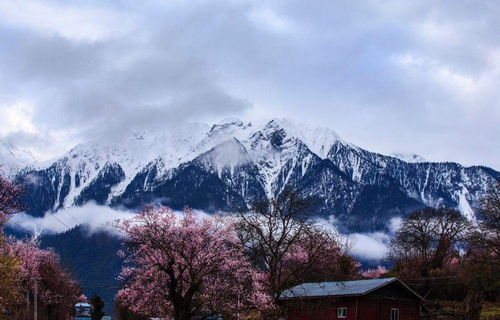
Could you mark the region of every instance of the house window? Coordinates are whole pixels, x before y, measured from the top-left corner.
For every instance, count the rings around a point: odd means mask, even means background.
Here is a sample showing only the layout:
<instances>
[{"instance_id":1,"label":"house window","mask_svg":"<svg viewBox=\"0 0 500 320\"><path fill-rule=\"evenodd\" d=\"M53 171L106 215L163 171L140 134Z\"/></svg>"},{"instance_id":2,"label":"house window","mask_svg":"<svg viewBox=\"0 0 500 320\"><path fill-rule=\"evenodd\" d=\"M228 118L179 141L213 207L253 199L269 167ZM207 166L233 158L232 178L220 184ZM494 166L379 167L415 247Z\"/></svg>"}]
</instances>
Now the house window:
<instances>
[{"instance_id":1,"label":"house window","mask_svg":"<svg viewBox=\"0 0 500 320\"><path fill-rule=\"evenodd\" d=\"M347 307L342 307L338 308L337 318L346 318L347 314Z\"/></svg>"},{"instance_id":2,"label":"house window","mask_svg":"<svg viewBox=\"0 0 500 320\"><path fill-rule=\"evenodd\" d=\"M397 320L401 319L399 317L399 309L395 308L391 308L391 316L390 320Z\"/></svg>"}]
</instances>

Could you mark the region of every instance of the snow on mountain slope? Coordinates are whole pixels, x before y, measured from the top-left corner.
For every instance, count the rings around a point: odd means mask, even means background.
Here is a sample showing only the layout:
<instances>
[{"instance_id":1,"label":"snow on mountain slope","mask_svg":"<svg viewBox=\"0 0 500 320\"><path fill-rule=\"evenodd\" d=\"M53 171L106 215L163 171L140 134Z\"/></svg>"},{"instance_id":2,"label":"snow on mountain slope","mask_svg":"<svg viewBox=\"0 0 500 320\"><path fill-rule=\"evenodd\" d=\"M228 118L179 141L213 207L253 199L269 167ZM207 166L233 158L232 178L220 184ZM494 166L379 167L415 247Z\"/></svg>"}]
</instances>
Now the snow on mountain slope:
<instances>
[{"instance_id":1,"label":"snow on mountain slope","mask_svg":"<svg viewBox=\"0 0 500 320\"><path fill-rule=\"evenodd\" d=\"M23 150L18 148L14 145L5 141L0 140L0 169L6 176L11 176L23 168L37 163L35 158L29 151Z\"/></svg>"},{"instance_id":2,"label":"snow on mountain slope","mask_svg":"<svg viewBox=\"0 0 500 320\"><path fill-rule=\"evenodd\" d=\"M248 140L244 141L251 153L260 171L264 178L267 197L273 197L291 182L291 175L298 170L298 175L303 176L309 167L312 161L313 155L310 150L298 137L303 135L299 130L288 121L273 120L268 123L260 130L252 134Z\"/></svg>"},{"instance_id":3,"label":"snow on mountain slope","mask_svg":"<svg viewBox=\"0 0 500 320\"><path fill-rule=\"evenodd\" d=\"M417 154L405 153L394 153L389 156L402 160L409 163L428 162L426 159L421 156Z\"/></svg>"},{"instance_id":4,"label":"snow on mountain slope","mask_svg":"<svg viewBox=\"0 0 500 320\"><path fill-rule=\"evenodd\" d=\"M286 119L275 119L254 123L245 123L239 119L229 118L213 126L205 138L197 146L198 152L209 150L231 139L236 139L243 145L251 158L257 164L264 181L266 193L270 197L274 196L280 189L279 185L286 184L289 178L282 170L288 166L292 166L296 156L302 154L300 148L307 149L321 158L325 157L335 141L340 140L339 136L331 129L311 126ZM304 175L308 165L308 157L301 162Z\"/></svg>"},{"instance_id":5,"label":"snow on mountain slope","mask_svg":"<svg viewBox=\"0 0 500 320\"><path fill-rule=\"evenodd\" d=\"M219 178L222 178L222 173L225 169L229 170L229 174L233 176L238 167L252 160L245 147L235 138L231 139L227 140L211 149L210 152L200 155L197 160L208 170L211 170L216 173Z\"/></svg>"},{"instance_id":6,"label":"snow on mountain slope","mask_svg":"<svg viewBox=\"0 0 500 320\"><path fill-rule=\"evenodd\" d=\"M396 207L415 207L415 202L405 199L405 195L421 203L432 206L444 205L459 208L470 218L478 201L484 195L488 185L500 174L492 169L480 167L464 167L455 163L434 163L415 161L420 159L411 156L410 162L368 151L344 141L331 129L311 126L287 119L276 119L258 122L246 122L232 118L213 125L181 123L160 129L135 132L125 130L122 136L96 140L81 144L55 160L20 170L18 177L28 188L27 202L33 207L36 214L93 201L103 204L125 205L140 204L155 198L177 198L179 205L196 203L201 207L207 205L214 209L230 202L245 203L263 196L273 197L290 184L301 187L304 191L321 199L324 208L320 210L359 210L370 211L368 204L356 204L355 201L370 201L371 205L390 210L390 204L377 204L381 192L403 192L399 197L383 201L398 201Z\"/></svg>"},{"instance_id":7,"label":"snow on mountain slope","mask_svg":"<svg viewBox=\"0 0 500 320\"><path fill-rule=\"evenodd\" d=\"M409 196L429 206L446 206L460 209L465 215L472 217L471 210L478 206L478 202L486 193L489 187L500 177L499 173L494 170L482 167L464 167L460 164L449 162L438 163L424 162L408 162L392 157L370 152L355 146L341 142L336 142L327 157L344 172L358 182L373 185L396 184L403 188Z\"/></svg>"},{"instance_id":8,"label":"snow on mountain slope","mask_svg":"<svg viewBox=\"0 0 500 320\"><path fill-rule=\"evenodd\" d=\"M123 171L123 175L116 184L111 187L109 198L113 195L121 194L128 184L143 167L160 156L165 170L176 166L183 161L186 156L195 151L194 147L209 128L206 124L195 123L179 125L161 130L137 132L124 130L123 136L104 139L98 139L77 145L67 153L51 161L40 163L33 167L23 169L21 172L32 178L37 178L41 174L51 175L50 179L54 185L55 200L50 209L55 210L61 207L69 207L77 203L81 194L95 182L97 178L109 173L109 166L118 166L119 170Z\"/></svg>"}]
</instances>

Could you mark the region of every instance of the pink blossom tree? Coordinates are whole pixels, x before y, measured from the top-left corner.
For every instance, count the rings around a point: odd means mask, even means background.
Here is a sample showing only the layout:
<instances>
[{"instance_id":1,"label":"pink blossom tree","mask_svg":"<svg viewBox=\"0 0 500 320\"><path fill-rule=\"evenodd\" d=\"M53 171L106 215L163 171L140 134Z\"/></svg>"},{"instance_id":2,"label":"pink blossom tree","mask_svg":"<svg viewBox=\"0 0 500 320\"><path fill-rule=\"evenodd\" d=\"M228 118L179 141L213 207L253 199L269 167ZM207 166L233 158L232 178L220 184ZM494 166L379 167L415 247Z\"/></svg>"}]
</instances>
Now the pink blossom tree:
<instances>
[{"instance_id":1,"label":"pink blossom tree","mask_svg":"<svg viewBox=\"0 0 500 320\"><path fill-rule=\"evenodd\" d=\"M196 218L189 209L185 209L182 215L177 214L167 207L156 208L149 205L133 218L117 222L117 226L127 234L126 246L127 250L123 253L129 266L123 269L121 275L123 286L118 295L121 304L139 315L158 317L170 317L176 320L189 320L196 314L224 314L225 318L232 319L239 312L258 301L259 297L254 294L253 274L249 263L246 259L230 224L223 222L220 218L206 219Z\"/></svg>"},{"instance_id":2,"label":"pink blossom tree","mask_svg":"<svg viewBox=\"0 0 500 320\"><path fill-rule=\"evenodd\" d=\"M21 280L19 274L19 264L17 259L13 257L6 254L5 244L0 234L0 319L2 319L2 315L3 311L7 309L12 305L20 301L21 297Z\"/></svg>"},{"instance_id":3,"label":"pink blossom tree","mask_svg":"<svg viewBox=\"0 0 500 320\"><path fill-rule=\"evenodd\" d=\"M19 198L23 191L22 187L14 182L5 178L0 175L0 232L2 232L1 227L6 221L9 215L20 211L21 207L19 202Z\"/></svg>"},{"instance_id":4,"label":"pink blossom tree","mask_svg":"<svg viewBox=\"0 0 500 320\"><path fill-rule=\"evenodd\" d=\"M23 319L32 317L30 307L35 297L35 286L37 292L40 315L45 315L50 319L65 319L69 317L74 303L81 293L81 289L69 274L60 265L58 256L54 251L40 249L36 241L23 241L12 238L4 238L2 227L10 215L20 211L22 207L18 201L23 191L21 186L0 176L0 319L3 311L8 309L14 319Z\"/></svg>"},{"instance_id":5,"label":"pink blossom tree","mask_svg":"<svg viewBox=\"0 0 500 320\"><path fill-rule=\"evenodd\" d=\"M387 273L389 271L383 266L378 266L378 267L373 269L369 269L363 272L362 275L364 278L368 278L372 279L379 278L383 275Z\"/></svg>"},{"instance_id":6,"label":"pink blossom tree","mask_svg":"<svg viewBox=\"0 0 500 320\"><path fill-rule=\"evenodd\" d=\"M287 289L303 282L348 279L356 276L358 267L353 259L347 255L336 235L317 225L309 219L307 213L310 203L299 194L291 190L285 190L274 200L255 203L250 211L240 213L237 225L238 235L246 253L254 266L260 273L259 282L270 303L267 310L262 310L266 319L277 319L284 316L285 311L280 304L280 295Z\"/></svg>"},{"instance_id":7,"label":"pink blossom tree","mask_svg":"<svg viewBox=\"0 0 500 320\"><path fill-rule=\"evenodd\" d=\"M28 301L18 301L18 303L10 306L14 319L23 319L27 316L30 317L32 313L31 307L35 298L35 291L37 292L38 312L41 316L45 315L50 319L65 319L71 315L73 305L78 299L81 294L81 288L73 278L60 265L59 258L55 252L49 249L40 249L36 241L25 241L8 238L6 245L7 253L19 262L18 276L20 277L21 285L20 290ZM28 309L25 303L28 302Z\"/></svg>"},{"instance_id":8,"label":"pink blossom tree","mask_svg":"<svg viewBox=\"0 0 500 320\"><path fill-rule=\"evenodd\" d=\"M9 215L18 211L19 207L18 199L22 191L20 187L11 181L0 176L0 318L2 318L2 311L6 309L21 299L21 285L19 273L19 261L14 257L9 255L3 234L3 225L7 220Z\"/></svg>"}]
</instances>

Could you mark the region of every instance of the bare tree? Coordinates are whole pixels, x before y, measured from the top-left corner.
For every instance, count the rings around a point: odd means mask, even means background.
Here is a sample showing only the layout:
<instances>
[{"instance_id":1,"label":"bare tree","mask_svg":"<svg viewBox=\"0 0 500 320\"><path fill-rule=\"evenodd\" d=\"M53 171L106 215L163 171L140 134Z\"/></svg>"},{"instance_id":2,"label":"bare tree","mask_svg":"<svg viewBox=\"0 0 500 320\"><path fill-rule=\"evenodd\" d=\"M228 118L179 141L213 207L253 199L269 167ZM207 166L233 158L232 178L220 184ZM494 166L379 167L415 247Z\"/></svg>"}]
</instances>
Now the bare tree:
<instances>
[{"instance_id":1,"label":"bare tree","mask_svg":"<svg viewBox=\"0 0 500 320\"><path fill-rule=\"evenodd\" d=\"M471 259L475 259L479 262L486 264L492 264L500 266L500 181L497 181L497 183L491 187L487 195L481 200L480 219L476 228L474 228L470 234L469 241L469 253Z\"/></svg>"},{"instance_id":2,"label":"bare tree","mask_svg":"<svg viewBox=\"0 0 500 320\"><path fill-rule=\"evenodd\" d=\"M401 227L391 242L389 257L395 265L401 275L426 277L432 269L441 269L444 263L457 248L459 244L466 240L467 234L471 224L459 211L445 208L436 209L432 208L427 208L415 212L404 218Z\"/></svg>"},{"instance_id":3,"label":"bare tree","mask_svg":"<svg viewBox=\"0 0 500 320\"><path fill-rule=\"evenodd\" d=\"M342 259L349 259L350 268L342 268L352 272L356 269L354 260L346 255L335 234L320 227L308 218L309 201L293 190L287 189L275 199L254 204L250 211L239 213L238 234L249 258L262 275L262 285L271 298L276 314L266 316L266 318L278 317L284 311L279 309L279 299L282 292L293 286L306 281L321 281L330 280L341 277L349 277L349 275L340 275Z\"/></svg>"},{"instance_id":4,"label":"bare tree","mask_svg":"<svg viewBox=\"0 0 500 320\"><path fill-rule=\"evenodd\" d=\"M462 271L462 279L467 288L467 293L464 303L464 313L467 319L475 320L479 319L485 297L488 292L492 292L498 296L499 288L498 276L500 273L500 181L491 187L488 193L481 201L480 219L476 226L469 232L468 244L468 248L464 267Z\"/></svg>"}]
</instances>

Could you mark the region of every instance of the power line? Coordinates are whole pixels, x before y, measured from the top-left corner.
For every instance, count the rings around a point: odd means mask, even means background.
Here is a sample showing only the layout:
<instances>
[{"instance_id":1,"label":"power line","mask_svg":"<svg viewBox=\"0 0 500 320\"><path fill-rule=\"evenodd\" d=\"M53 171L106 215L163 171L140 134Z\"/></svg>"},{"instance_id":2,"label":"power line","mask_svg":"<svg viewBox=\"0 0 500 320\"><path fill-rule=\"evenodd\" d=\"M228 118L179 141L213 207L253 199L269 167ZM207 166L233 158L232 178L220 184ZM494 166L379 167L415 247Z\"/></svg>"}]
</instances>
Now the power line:
<instances>
[{"instance_id":1,"label":"power line","mask_svg":"<svg viewBox=\"0 0 500 320\"><path fill-rule=\"evenodd\" d=\"M83 223L79 222L75 217L74 219L74 216L70 214L68 210L63 210L63 212L65 212L77 225L81 225Z\"/></svg>"},{"instance_id":2,"label":"power line","mask_svg":"<svg viewBox=\"0 0 500 320\"><path fill-rule=\"evenodd\" d=\"M448 279L461 278L461 276L455 275L453 276L445 276L431 277L413 278L399 278L400 280L405 281L422 281L431 280ZM490 276L485 277L487 278L500 278L500 276L492 275ZM482 276L477 275L473 277L484 277Z\"/></svg>"},{"instance_id":3,"label":"power line","mask_svg":"<svg viewBox=\"0 0 500 320\"><path fill-rule=\"evenodd\" d=\"M123 286L117 285L87 285L80 283L79 284L85 289L90 289L101 288L118 289L122 287Z\"/></svg>"},{"instance_id":4,"label":"power line","mask_svg":"<svg viewBox=\"0 0 500 320\"><path fill-rule=\"evenodd\" d=\"M48 211L48 213L63 225L68 229L71 229L68 225L58 218L57 217L55 214L50 211Z\"/></svg>"},{"instance_id":5,"label":"power line","mask_svg":"<svg viewBox=\"0 0 500 320\"><path fill-rule=\"evenodd\" d=\"M21 225L17 223L12 220L8 220L7 223L8 224L12 223L13 224L29 233L34 233L34 231L30 230L29 230Z\"/></svg>"},{"instance_id":6,"label":"power line","mask_svg":"<svg viewBox=\"0 0 500 320\"><path fill-rule=\"evenodd\" d=\"M29 230L11 219L9 219L7 223L11 223L31 234L35 234L35 231L31 230ZM55 219L65 227L68 229L70 229L70 227L56 216L55 214L49 211L48 213ZM33 223L41 230L43 230L38 223L34 222L31 223Z\"/></svg>"},{"instance_id":7,"label":"power line","mask_svg":"<svg viewBox=\"0 0 500 320\"><path fill-rule=\"evenodd\" d=\"M55 219L67 228L70 229L70 227L65 223L61 220L55 216L55 214L50 211L48 211ZM66 211L66 214L72 218L78 225L81 224L80 222ZM0 166L0 173L3 173L4 176L7 176L7 173L1 168L1 164ZM22 228L26 230L28 230L22 227L18 224L13 222L13 223Z\"/></svg>"},{"instance_id":8,"label":"power line","mask_svg":"<svg viewBox=\"0 0 500 320\"><path fill-rule=\"evenodd\" d=\"M11 220L8 222L10 222L19 227L30 233L34 234L36 232L32 231L31 231L25 228L19 224ZM50 214L59 222L67 228L70 229L70 227L62 221L49 211ZM0 167L0 173L3 173L3 175L7 176L6 172ZM35 224L38 226L39 226L36 222Z\"/></svg>"}]
</instances>

